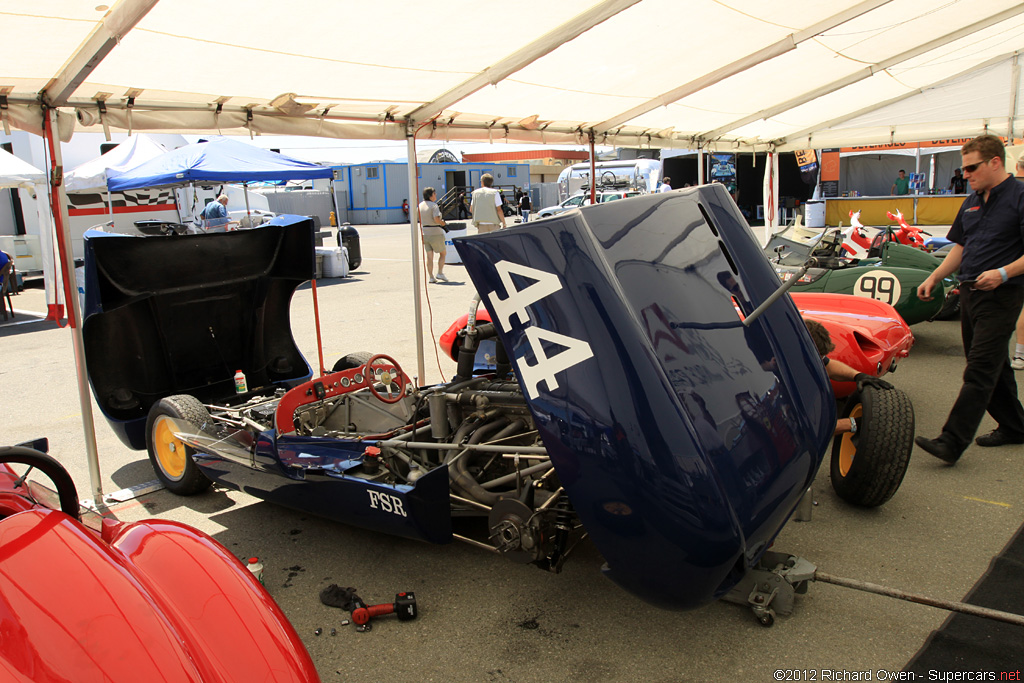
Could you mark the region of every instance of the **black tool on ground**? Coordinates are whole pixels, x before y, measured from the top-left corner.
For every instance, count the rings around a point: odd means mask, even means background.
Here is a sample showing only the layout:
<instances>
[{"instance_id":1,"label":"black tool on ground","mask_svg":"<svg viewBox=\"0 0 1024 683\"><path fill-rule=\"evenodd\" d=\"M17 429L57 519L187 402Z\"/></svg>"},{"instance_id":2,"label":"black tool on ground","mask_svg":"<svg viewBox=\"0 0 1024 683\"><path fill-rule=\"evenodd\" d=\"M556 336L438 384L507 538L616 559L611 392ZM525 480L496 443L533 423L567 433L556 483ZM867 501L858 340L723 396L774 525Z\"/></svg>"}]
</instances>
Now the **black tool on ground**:
<instances>
[{"instance_id":1,"label":"black tool on ground","mask_svg":"<svg viewBox=\"0 0 1024 683\"><path fill-rule=\"evenodd\" d=\"M417 618L417 607L414 592L403 592L396 594L394 603L366 606L361 603L352 610L352 620L358 625L365 625L371 618L395 613L400 621L407 621Z\"/></svg>"}]
</instances>

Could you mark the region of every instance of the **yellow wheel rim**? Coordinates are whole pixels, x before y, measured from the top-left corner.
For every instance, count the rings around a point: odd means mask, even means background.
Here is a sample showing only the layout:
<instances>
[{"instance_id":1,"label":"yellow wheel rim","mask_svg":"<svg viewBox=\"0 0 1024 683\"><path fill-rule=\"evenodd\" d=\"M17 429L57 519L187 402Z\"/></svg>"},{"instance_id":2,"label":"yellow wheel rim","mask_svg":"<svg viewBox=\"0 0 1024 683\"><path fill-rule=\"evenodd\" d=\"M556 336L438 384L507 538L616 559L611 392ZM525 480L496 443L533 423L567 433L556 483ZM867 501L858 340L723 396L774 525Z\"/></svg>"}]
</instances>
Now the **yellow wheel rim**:
<instances>
[{"instance_id":1,"label":"yellow wheel rim","mask_svg":"<svg viewBox=\"0 0 1024 683\"><path fill-rule=\"evenodd\" d=\"M187 454L185 445L174 436L175 427L172 421L166 416L162 416L157 419L153 435L153 446L161 468L165 475L172 479L178 479L182 477L185 471Z\"/></svg>"},{"instance_id":2,"label":"yellow wheel rim","mask_svg":"<svg viewBox=\"0 0 1024 683\"><path fill-rule=\"evenodd\" d=\"M854 434L847 432L842 435L839 456L839 468L840 474L844 477L848 474L856 455L856 447L852 440ZM857 404L848 416L859 420L863 413L862 404Z\"/></svg>"}]
</instances>

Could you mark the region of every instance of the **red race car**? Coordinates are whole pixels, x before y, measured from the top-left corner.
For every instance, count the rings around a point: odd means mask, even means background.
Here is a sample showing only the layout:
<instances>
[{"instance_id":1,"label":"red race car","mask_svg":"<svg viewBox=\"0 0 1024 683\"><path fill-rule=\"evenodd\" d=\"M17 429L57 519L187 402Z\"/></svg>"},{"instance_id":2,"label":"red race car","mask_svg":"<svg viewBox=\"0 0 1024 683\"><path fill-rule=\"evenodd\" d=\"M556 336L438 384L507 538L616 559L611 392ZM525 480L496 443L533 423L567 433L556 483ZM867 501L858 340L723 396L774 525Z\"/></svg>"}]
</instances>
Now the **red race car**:
<instances>
[{"instance_id":1,"label":"red race car","mask_svg":"<svg viewBox=\"0 0 1024 683\"><path fill-rule=\"evenodd\" d=\"M822 293L789 293L802 316L821 322L829 331L836 348L828 356L842 362L861 372L878 376L894 371L900 359L907 357L914 340L909 327L891 305L878 300L844 294ZM466 326L468 315L462 315L439 338L439 345L448 356L457 361L462 337L460 333ZM496 345L492 342L483 342L477 352L477 365L492 370L495 364ZM833 382L832 386L837 398L844 398L852 394L856 388L853 382ZM491 322L488 310L481 308L477 313L477 323Z\"/></svg>"},{"instance_id":2,"label":"red race car","mask_svg":"<svg viewBox=\"0 0 1024 683\"><path fill-rule=\"evenodd\" d=\"M791 293L789 293L802 316L822 323L829 331L835 350L828 354L830 358L840 361L863 373L878 376L894 371L900 359L907 357L914 341L910 328L891 305L878 300L844 294L826 293ZM856 388L853 382L833 382L832 386L837 398L844 398L852 394Z\"/></svg>"},{"instance_id":3,"label":"red race car","mask_svg":"<svg viewBox=\"0 0 1024 683\"><path fill-rule=\"evenodd\" d=\"M318 674L303 644L279 607L257 580L226 548L204 533L178 522L152 520L127 524L89 512L81 513L73 480L60 463L45 453L45 439L34 443L40 450L20 446L0 448L0 621L4 623L0 647L0 680L18 682L106 681L112 683L134 683L157 680L190 683L234 681L319 682ZM25 477L44 474L56 489L56 493Z\"/></svg>"}]
</instances>

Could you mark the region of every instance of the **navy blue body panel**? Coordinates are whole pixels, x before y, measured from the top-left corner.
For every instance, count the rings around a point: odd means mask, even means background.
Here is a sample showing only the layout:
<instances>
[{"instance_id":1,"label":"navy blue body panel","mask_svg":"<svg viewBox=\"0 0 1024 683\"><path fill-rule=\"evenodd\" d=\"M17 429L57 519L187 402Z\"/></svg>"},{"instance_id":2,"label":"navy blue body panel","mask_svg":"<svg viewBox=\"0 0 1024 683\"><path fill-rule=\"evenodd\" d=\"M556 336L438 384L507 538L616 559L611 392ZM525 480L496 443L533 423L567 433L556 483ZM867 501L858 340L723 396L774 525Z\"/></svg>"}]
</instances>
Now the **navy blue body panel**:
<instances>
[{"instance_id":1,"label":"navy blue body panel","mask_svg":"<svg viewBox=\"0 0 1024 683\"><path fill-rule=\"evenodd\" d=\"M494 233L454 240L459 253L508 350L547 449L578 514L608 564L608 575L628 590L661 606L689 608L711 601L730 589L773 541L814 476L833 434L835 403L824 369L794 304L785 296L749 327L743 326L736 305L747 315L781 283L728 194L718 185L623 200L583 209Z\"/></svg>"},{"instance_id":2,"label":"navy blue body panel","mask_svg":"<svg viewBox=\"0 0 1024 683\"><path fill-rule=\"evenodd\" d=\"M279 436L272 430L259 435L250 463L237 462L227 458L203 457L196 460L204 474L215 482L273 503L343 523L402 537L442 544L452 541L451 514L448 468L444 466L431 470L411 485L388 485L356 476L362 466L362 453L367 446L365 442L336 440L319 437Z\"/></svg>"},{"instance_id":3,"label":"navy blue body panel","mask_svg":"<svg viewBox=\"0 0 1024 683\"><path fill-rule=\"evenodd\" d=\"M308 379L313 372L294 341L289 323L291 299L296 288L314 275L313 220L303 216L280 216L257 228L226 233L178 236L133 237L89 231L85 244L85 300L82 331L89 378L98 406L121 441L133 449L145 449L145 424L150 408L163 397L187 393L209 404L235 399L234 372L243 370L251 392L269 387L291 387Z\"/></svg>"}]
</instances>

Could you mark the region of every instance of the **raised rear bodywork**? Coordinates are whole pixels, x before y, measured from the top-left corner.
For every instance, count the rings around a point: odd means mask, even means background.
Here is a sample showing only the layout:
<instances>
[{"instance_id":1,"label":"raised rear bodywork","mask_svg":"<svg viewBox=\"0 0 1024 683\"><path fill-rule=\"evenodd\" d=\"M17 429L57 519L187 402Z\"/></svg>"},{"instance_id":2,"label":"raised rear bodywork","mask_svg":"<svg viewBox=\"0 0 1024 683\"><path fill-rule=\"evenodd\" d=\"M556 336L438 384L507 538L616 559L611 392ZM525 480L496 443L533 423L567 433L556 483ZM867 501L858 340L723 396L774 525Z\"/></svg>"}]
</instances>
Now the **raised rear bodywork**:
<instances>
[{"instance_id":1,"label":"raised rear bodywork","mask_svg":"<svg viewBox=\"0 0 1024 683\"><path fill-rule=\"evenodd\" d=\"M294 341L288 321L290 302L296 288L310 279L314 265L313 221L307 217L281 216L256 230L196 235L135 237L96 232L86 233L85 292L83 335L90 380L99 406L120 439L132 449L146 448L144 428L149 409L163 396L187 393L209 403L234 393L234 372L242 369L250 387L291 386L309 377L312 371Z\"/></svg>"},{"instance_id":2,"label":"raised rear bodywork","mask_svg":"<svg viewBox=\"0 0 1024 683\"><path fill-rule=\"evenodd\" d=\"M722 595L768 547L814 477L835 425L834 399L821 363L794 304L784 297L748 327L741 320L779 287L779 280L724 187L714 186L640 197L572 212L505 231L455 240L468 272L498 328L550 456L584 524L607 561L610 577L648 600L688 607Z\"/></svg>"}]
</instances>

